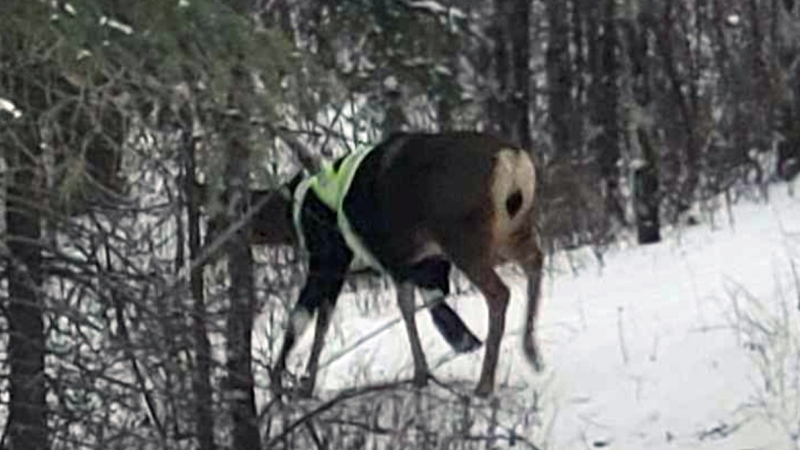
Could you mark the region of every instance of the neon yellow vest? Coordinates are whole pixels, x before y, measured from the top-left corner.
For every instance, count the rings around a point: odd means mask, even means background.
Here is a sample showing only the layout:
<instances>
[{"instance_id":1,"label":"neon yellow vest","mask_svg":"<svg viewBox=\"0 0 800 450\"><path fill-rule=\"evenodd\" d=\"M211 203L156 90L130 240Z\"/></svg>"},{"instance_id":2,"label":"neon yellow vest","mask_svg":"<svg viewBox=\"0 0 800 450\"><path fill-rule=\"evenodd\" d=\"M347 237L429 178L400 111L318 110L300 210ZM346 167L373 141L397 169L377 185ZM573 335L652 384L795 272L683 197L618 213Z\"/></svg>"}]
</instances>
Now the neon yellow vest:
<instances>
[{"instance_id":1,"label":"neon yellow vest","mask_svg":"<svg viewBox=\"0 0 800 450\"><path fill-rule=\"evenodd\" d=\"M299 235L301 245L305 250L305 241L300 218L302 204L308 189L312 189L317 196L327 207L336 212L337 220L337 225L348 246L354 254L354 258L351 268L360 267L365 265L379 271L383 271L380 264L353 229L343 209L344 201L358 168L373 147L368 148L346 155L337 168L330 162L323 163L322 169L316 174L305 179L299 184L294 194L293 217L294 223Z\"/></svg>"}]
</instances>

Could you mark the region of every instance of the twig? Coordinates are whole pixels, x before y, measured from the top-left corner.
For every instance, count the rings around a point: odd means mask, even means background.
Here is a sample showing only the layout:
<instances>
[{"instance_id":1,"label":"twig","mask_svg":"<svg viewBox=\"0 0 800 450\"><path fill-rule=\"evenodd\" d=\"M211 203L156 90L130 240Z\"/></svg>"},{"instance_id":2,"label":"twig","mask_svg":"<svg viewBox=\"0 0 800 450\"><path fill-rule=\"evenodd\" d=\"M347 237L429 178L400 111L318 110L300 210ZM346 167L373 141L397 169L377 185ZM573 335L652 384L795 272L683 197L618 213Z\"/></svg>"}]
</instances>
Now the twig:
<instances>
[{"instance_id":1,"label":"twig","mask_svg":"<svg viewBox=\"0 0 800 450\"><path fill-rule=\"evenodd\" d=\"M167 444L167 433L157 413L155 402L146 385L146 379L133 351L129 334L125 320L123 306L116 292L112 291L111 295L115 310L115 315L119 332L124 344L123 350L131 365L139 387L148 409L149 414L158 432L163 444ZM105 246L107 263L110 267L111 263L111 256L109 252L108 246Z\"/></svg>"},{"instance_id":2,"label":"twig","mask_svg":"<svg viewBox=\"0 0 800 450\"><path fill-rule=\"evenodd\" d=\"M269 440L265 446L267 448L272 448L279 442L292 433L294 430L303 425L318 415L329 410L338 404L345 401L377 392L390 390L399 388L403 386L412 384L412 380L404 380L402 381L385 383L358 388L354 388L343 391L333 398L325 402L308 412L298 419L287 426L281 433Z\"/></svg>"},{"instance_id":3,"label":"twig","mask_svg":"<svg viewBox=\"0 0 800 450\"><path fill-rule=\"evenodd\" d=\"M499 435L492 433L494 436L489 436L471 435L466 432L460 435L462 439L471 441L480 442L493 439L495 440L505 440L509 442L522 443L532 450L541 450L538 446L525 437L518 434L512 429L496 421L495 428L503 431L505 435ZM467 411L474 411L487 420L492 420L481 409L478 405L473 405L471 401L474 397L459 391L449 384L442 382L435 378L431 378L432 382L461 400L464 409L463 420L470 420L470 425L475 423L475 420L469 416Z\"/></svg>"},{"instance_id":4,"label":"twig","mask_svg":"<svg viewBox=\"0 0 800 450\"><path fill-rule=\"evenodd\" d=\"M264 205L272 199L274 195L285 195L280 191L276 191L264 196L244 213L241 218L227 227L208 245L203 250L199 256L191 261L188 268L181 270L173 280L170 286L166 288L161 296L161 299L166 298L174 294L188 279L190 275L200 267L206 264L217 251L233 237L233 235L246 226Z\"/></svg>"},{"instance_id":5,"label":"twig","mask_svg":"<svg viewBox=\"0 0 800 450\"><path fill-rule=\"evenodd\" d=\"M625 339L623 327L623 318L622 320L623 312L623 308L618 306L618 318L617 322L618 328L618 338L619 336L620 349L624 363L627 364L629 363L629 355Z\"/></svg>"},{"instance_id":6,"label":"twig","mask_svg":"<svg viewBox=\"0 0 800 450\"><path fill-rule=\"evenodd\" d=\"M321 440L312 423L309 421L305 423L306 430L307 429L312 440L315 444L317 448L321 450L327 447L325 445Z\"/></svg>"},{"instance_id":7,"label":"twig","mask_svg":"<svg viewBox=\"0 0 800 450\"><path fill-rule=\"evenodd\" d=\"M500 408L500 400L496 397L491 399L490 404L490 410L491 410L487 432L487 438L485 444L487 450L491 450L494 446L497 438L495 431L498 427L498 411Z\"/></svg>"},{"instance_id":8,"label":"twig","mask_svg":"<svg viewBox=\"0 0 800 450\"><path fill-rule=\"evenodd\" d=\"M350 353L363 344L376 336L385 332L403 320L399 317L396 317L382 326L363 336L349 346L335 354L322 363L320 365L320 369L329 366L338 360ZM432 300L434 301L427 302L415 308L414 314L424 309L430 308L437 300Z\"/></svg>"},{"instance_id":9,"label":"twig","mask_svg":"<svg viewBox=\"0 0 800 450\"><path fill-rule=\"evenodd\" d=\"M310 152L306 146L301 143L293 136L282 129L273 125L269 122L265 122L264 125L268 131L283 140L297 156L304 168L313 173L317 172L320 167L320 162L318 157Z\"/></svg>"},{"instance_id":10,"label":"twig","mask_svg":"<svg viewBox=\"0 0 800 450\"><path fill-rule=\"evenodd\" d=\"M797 299L797 307L800 312L800 276L798 276L798 273L794 259L790 263L791 270L793 275L795 286L795 292Z\"/></svg>"}]
</instances>

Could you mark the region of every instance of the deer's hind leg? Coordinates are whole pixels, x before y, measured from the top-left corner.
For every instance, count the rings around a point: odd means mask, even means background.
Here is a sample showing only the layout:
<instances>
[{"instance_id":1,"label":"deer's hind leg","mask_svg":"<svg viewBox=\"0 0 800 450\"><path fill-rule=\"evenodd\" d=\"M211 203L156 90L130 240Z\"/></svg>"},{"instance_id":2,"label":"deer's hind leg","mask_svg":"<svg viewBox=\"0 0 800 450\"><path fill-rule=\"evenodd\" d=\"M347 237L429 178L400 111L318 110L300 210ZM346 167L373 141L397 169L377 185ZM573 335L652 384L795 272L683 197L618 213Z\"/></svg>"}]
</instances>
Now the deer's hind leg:
<instances>
[{"instance_id":1,"label":"deer's hind leg","mask_svg":"<svg viewBox=\"0 0 800 450\"><path fill-rule=\"evenodd\" d=\"M505 246L502 250L506 257L520 265L528 280L527 293L526 314L523 341L523 350L528 361L538 373L545 368L536 337L536 325L541 305L541 285L543 274L544 255L539 245L531 211L526 221L509 240L510 244Z\"/></svg>"},{"instance_id":2,"label":"deer's hind leg","mask_svg":"<svg viewBox=\"0 0 800 450\"><path fill-rule=\"evenodd\" d=\"M478 396L489 396L494 390L496 368L498 363L500 346L505 328L505 316L510 294L509 290L493 269L493 245L490 225L491 221L485 220L476 220L452 224L448 227L444 227L438 235L444 251L452 261L484 295L488 308L488 333L480 378L475 391Z\"/></svg>"}]
</instances>

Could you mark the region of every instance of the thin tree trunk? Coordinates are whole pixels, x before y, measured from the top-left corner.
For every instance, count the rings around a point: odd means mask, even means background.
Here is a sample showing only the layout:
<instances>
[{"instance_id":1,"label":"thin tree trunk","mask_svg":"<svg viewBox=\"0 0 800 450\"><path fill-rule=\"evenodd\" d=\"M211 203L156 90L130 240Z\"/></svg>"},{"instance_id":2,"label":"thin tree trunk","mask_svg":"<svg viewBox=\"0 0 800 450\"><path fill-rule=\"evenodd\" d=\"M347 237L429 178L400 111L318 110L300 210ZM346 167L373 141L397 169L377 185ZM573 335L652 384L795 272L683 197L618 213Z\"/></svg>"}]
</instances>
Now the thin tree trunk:
<instances>
[{"instance_id":1,"label":"thin tree trunk","mask_svg":"<svg viewBox=\"0 0 800 450\"><path fill-rule=\"evenodd\" d=\"M231 285L229 289L230 308L228 312L226 345L228 382L226 387L233 427L233 449L261 449L255 404L254 381L252 367L252 322L255 310L254 263L245 227L234 234L226 244L228 271ZM224 118L223 129L226 145L227 158L225 173L226 190L229 196L227 223L231 225L243 219L249 201L248 174L250 128L249 123L252 83L244 62L245 54L236 54L238 60L231 69L231 81L228 101L230 108ZM229 5L244 19L252 12L253 3L249 0L228 0Z\"/></svg>"},{"instance_id":2,"label":"thin tree trunk","mask_svg":"<svg viewBox=\"0 0 800 450\"><path fill-rule=\"evenodd\" d=\"M458 99L458 88L455 83L458 83L458 73L459 69L458 56L461 52L457 39L449 35L446 38L451 51L445 58L444 62L449 72L449 76L443 76L438 88L438 97L436 101L438 127L440 132L454 130L454 121L453 112L456 107Z\"/></svg>"},{"instance_id":3,"label":"thin tree trunk","mask_svg":"<svg viewBox=\"0 0 800 450\"><path fill-rule=\"evenodd\" d=\"M226 245L231 286L229 290L230 304L227 327L227 354L228 386L233 425L234 449L260 449L260 439L256 419L254 386L251 351L252 320L255 309L254 276L254 264L246 230L242 229L233 236ZM242 220L249 200L248 186L249 128L247 121L247 97L248 75L243 67L237 65L232 71L232 85L230 102L235 111L228 113L225 133L228 138L228 158L226 168L227 189L230 197L227 215L229 225Z\"/></svg>"},{"instance_id":4,"label":"thin tree trunk","mask_svg":"<svg viewBox=\"0 0 800 450\"><path fill-rule=\"evenodd\" d=\"M680 188L679 205L681 212L687 210L691 205L699 180L699 171L700 143L697 135L695 110L692 106L692 93L686 94L686 90L692 91L691 85L687 86L685 79L681 75L678 61L673 48L673 41L672 36L676 20L673 12L675 5L671 2L667 2L659 22L649 24L655 31L657 48L662 61L662 67L670 86L672 95L680 113L680 121L684 129L685 135L683 143L684 148L683 169L686 175L685 180Z\"/></svg>"},{"instance_id":5,"label":"thin tree trunk","mask_svg":"<svg viewBox=\"0 0 800 450\"><path fill-rule=\"evenodd\" d=\"M569 32L566 3L562 0L547 0L546 9L550 30L548 46L546 53L546 70L549 98L550 125L552 132L554 148L557 154L566 157L574 151L570 137L571 131L571 101L572 75L570 69L570 58L568 42Z\"/></svg>"},{"instance_id":6,"label":"thin tree trunk","mask_svg":"<svg viewBox=\"0 0 800 450\"><path fill-rule=\"evenodd\" d=\"M625 33L625 39L618 41L619 50L626 50L619 56L621 88L619 95L619 102L627 106L623 111L625 124L625 140L629 146L629 152L642 160L643 164L635 170L633 175L634 189L633 196L634 214L639 244L653 243L660 241L660 204L661 200L659 166L660 155L652 142L652 121L642 117L641 111L649 111L653 98L650 71L651 66L648 45L648 31L641 18L633 13L635 0L629 2L621 6L626 9L621 14L626 18L618 29Z\"/></svg>"},{"instance_id":7,"label":"thin tree trunk","mask_svg":"<svg viewBox=\"0 0 800 450\"><path fill-rule=\"evenodd\" d=\"M655 243L661 241L660 232L659 205L660 201L658 164L656 153L644 128L639 128L638 133L638 139L642 149L644 163L642 167L637 168L634 174L634 200L638 242L642 244Z\"/></svg>"},{"instance_id":8,"label":"thin tree trunk","mask_svg":"<svg viewBox=\"0 0 800 450\"><path fill-rule=\"evenodd\" d=\"M39 152L38 129L32 117L23 118L27 123L16 144L7 143L3 147L7 159L9 179L6 208L7 244L11 259L7 271L9 295L7 317L9 329L8 360L10 372L10 401L7 433L11 449L20 450L39 450L49 448L49 434L47 426L46 387L44 368L46 342L43 319L43 300L41 296L42 278L41 255L38 241L41 235L41 218L36 206L37 190L37 159Z\"/></svg>"},{"instance_id":9,"label":"thin tree trunk","mask_svg":"<svg viewBox=\"0 0 800 450\"><path fill-rule=\"evenodd\" d=\"M230 306L228 314L226 344L228 381L227 392L233 425L233 449L260 449L260 437L255 406L254 380L252 369L252 320L255 312L254 263L245 227L240 230L227 242L228 270L231 285L229 290ZM242 220L249 202L248 173L250 127L248 123L251 87L250 75L243 62L245 55L237 53L238 62L231 68L231 82L228 101L230 108L224 119L223 129L226 145L227 157L225 175L226 187L229 197L227 221L230 225ZM254 5L251 0L228 0L229 6L243 18L248 17Z\"/></svg>"},{"instance_id":10,"label":"thin tree trunk","mask_svg":"<svg viewBox=\"0 0 800 450\"><path fill-rule=\"evenodd\" d=\"M603 29L598 48L599 53L599 70L595 74L595 80L598 101L594 102L595 110L595 122L599 125L601 130L597 140L597 149L599 153L600 172L604 186L606 206L607 211L621 223L625 223L625 216L619 187L620 173L618 164L620 159L620 139L621 135L619 115L620 94L618 85L619 65L617 54L618 44L615 22L616 11L615 0L606 0L604 7L597 8L603 16Z\"/></svg>"},{"instance_id":11,"label":"thin tree trunk","mask_svg":"<svg viewBox=\"0 0 800 450\"><path fill-rule=\"evenodd\" d=\"M522 148L530 150L533 146L531 133L530 112L531 89L530 84L531 75L530 70L531 41L530 32L531 6L530 0L516 0L510 19L512 38L514 77L514 94L512 100L515 112L514 129L513 136Z\"/></svg>"},{"instance_id":12,"label":"thin tree trunk","mask_svg":"<svg viewBox=\"0 0 800 450\"><path fill-rule=\"evenodd\" d=\"M493 14L487 34L491 41L491 63L488 68L491 91L488 100L487 109L489 121L489 130L502 136L509 137L512 129L508 114L508 101L511 82L511 71L510 40L508 36L508 6L514 4L504 0L494 0L493 5Z\"/></svg>"},{"instance_id":13,"label":"thin tree trunk","mask_svg":"<svg viewBox=\"0 0 800 450\"><path fill-rule=\"evenodd\" d=\"M192 268L190 276L190 289L193 301L192 312L192 330L195 353L195 368L193 372L192 383L195 399L195 432L200 450L211 450L215 449L214 434L213 403L211 380L211 358L210 345L207 332L206 313L203 272L204 265L200 264ZM183 146L185 166L184 185L184 192L188 194L187 208L188 222L188 242L191 261L196 261L200 256L201 251L200 238L200 194L197 187L196 176L196 151L192 130L191 117L187 117L184 121L188 129L184 130Z\"/></svg>"}]
</instances>

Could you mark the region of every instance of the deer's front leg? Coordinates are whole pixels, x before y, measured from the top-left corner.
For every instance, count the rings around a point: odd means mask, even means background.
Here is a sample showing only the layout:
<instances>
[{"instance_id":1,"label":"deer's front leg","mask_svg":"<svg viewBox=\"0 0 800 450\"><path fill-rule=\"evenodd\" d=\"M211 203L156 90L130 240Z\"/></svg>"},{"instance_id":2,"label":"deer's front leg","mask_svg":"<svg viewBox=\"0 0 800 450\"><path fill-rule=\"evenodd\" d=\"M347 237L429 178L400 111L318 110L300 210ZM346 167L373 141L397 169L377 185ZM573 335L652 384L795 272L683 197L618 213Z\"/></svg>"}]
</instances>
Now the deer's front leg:
<instances>
[{"instance_id":1,"label":"deer's front leg","mask_svg":"<svg viewBox=\"0 0 800 450\"><path fill-rule=\"evenodd\" d=\"M306 397L310 396L314 390L319 363L319 358L325 343L325 339L338 296L342 288L351 258L350 251L345 251L322 258L316 257L310 259L308 280L304 289L308 302L316 305L317 315L314 338L311 351L299 390L300 395Z\"/></svg>"},{"instance_id":2,"label":"deer's front leg","mask_svg":"<svg viewBox=\"0 0 800 450\"><path fill-rule=\"evenodd\" d=\"M299 395L303 397L310 397L314 391L319 364L319 360L324 344L324 340L330 325L331 318L336 302L336 295L330 297L324 298L318 312L316 323L314 338L308 362L306 368L305 373L301 379L301 383L299 389Z\"/></svg>"},{"instance_id":3,"label":"deer's front leg","mask_svg":"<svg viewBox=\"0 0 800 450\"><path fill-rule=\"evenodd\" d=\"M286 370L286 361L297 340L297 337L303 334L312 319L317 307L316 301L310 296L304 294L308 288L307 284L301 293L300 299L291 312L284 336L283 343L275 366L270 372L272 387L273 390L279 393L283 391L283 376Z\"/></svg>"},{"instance_id":4,"label":"deer's front leg","mask_svg":"<svg viewBox=\"0 0 800 450\"><path fill-rule=\"evenodd\" d=\"M281 350L279 354L276 366L272 372L272 382L275 390L282 391L282 377L286 367L286 361L297 340L305 331L316 313L317 315L314 340L300 390L301 395L310 395L314 387L319 358L324 344L324 337L328 329L332 313L345 276L346 270L333 271L332 265L323 269L314 264L313 269L309 267L309 274L306 283L301 291L299 299L291 313Z\"/></svg>"},{"instance_id":5,"label":"deer's front leg","mask_svg":"<svg viewBox=\"0 0 800 450\"><path fill-rule=\"evenodd\" d=\"M523 342L523 349L527 359L537 372L541 372L544 368L544 362L536 338L536 323L541 303L541 285L543 273L544 256L532 233L516 246L519 252L516 258L523 269L528 279L526 314Z\"/></svg>"},{"instance_id":6,"label":"deer's front leg","mask_svg":"<svg viewBox=\"0 0 800 450\"><path fill-rule=\"evenodd\" d=\"M309 323L316 311L317 315L314 340L305 373L302 379L299 394L305 396L310 396L314 389L320 356L324 345L324 340L336 302L352 259L353 255L336 226L335 215L315 199L308 199L304 205L302 220L309 260L307 278L297 304L292 312L282 350L279 356L276 374L273 378L273 382L280 386L280 378L286 366L286 358L296 339Z\"/></svg>"}]
</instances>

